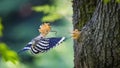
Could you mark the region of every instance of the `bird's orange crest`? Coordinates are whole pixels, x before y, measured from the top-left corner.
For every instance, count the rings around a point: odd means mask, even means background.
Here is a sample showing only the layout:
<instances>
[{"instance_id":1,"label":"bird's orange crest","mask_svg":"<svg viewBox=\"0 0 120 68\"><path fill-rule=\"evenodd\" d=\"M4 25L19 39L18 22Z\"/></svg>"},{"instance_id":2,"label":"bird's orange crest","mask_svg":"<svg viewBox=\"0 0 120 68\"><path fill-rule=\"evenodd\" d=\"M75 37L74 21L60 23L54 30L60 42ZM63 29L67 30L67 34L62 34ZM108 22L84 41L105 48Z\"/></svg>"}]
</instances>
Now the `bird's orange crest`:
<instances>
[{"instance_id":1,"label":"bird's orange crest","mask_svg":"<svg viewBox=\"0 0 120 68\"><path fill-rule=\"evenodd\" d=\"M49 23L45 23L39 26L41 27L38 29L40 33L44 36L45 36L50 32L51 28L50 24Z\"/></svg>"}]
</instances>

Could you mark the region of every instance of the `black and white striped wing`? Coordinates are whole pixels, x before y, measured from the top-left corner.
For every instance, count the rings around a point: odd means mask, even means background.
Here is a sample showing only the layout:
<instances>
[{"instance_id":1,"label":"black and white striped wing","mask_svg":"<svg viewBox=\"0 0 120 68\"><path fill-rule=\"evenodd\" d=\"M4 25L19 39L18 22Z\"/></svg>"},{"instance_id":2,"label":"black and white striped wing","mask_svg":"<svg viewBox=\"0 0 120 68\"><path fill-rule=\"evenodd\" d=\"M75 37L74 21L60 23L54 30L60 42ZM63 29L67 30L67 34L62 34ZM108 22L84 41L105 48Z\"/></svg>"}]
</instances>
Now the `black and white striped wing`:
<instances>
[{"instance_id":1,"label":"black and white striped wing","mask_svg":"<svg viewBox=\"0 0 120 68\"><path fill-rule=\"evenodd\" d=\"M60 37L58 38L54 37L56 38L45 38L41 39L34 44L36 45L31 46L31 52L34 54L42 53L47 51L54 47L54 46L58 45L65 40L65 37Z\"/></svg>"},{"instance_id":2,"label":"black and white striped wing","mask_svg":"<svg viewBox=\"0 0 120 68\"><path fill-rule=\"evenodd\" d=\"M31 46L31 52L34 54L42 53L48 50L49 46L49 39L43 38L45 39L41 39L34 44L36 45Z\"/></svg>"}]
</instances>

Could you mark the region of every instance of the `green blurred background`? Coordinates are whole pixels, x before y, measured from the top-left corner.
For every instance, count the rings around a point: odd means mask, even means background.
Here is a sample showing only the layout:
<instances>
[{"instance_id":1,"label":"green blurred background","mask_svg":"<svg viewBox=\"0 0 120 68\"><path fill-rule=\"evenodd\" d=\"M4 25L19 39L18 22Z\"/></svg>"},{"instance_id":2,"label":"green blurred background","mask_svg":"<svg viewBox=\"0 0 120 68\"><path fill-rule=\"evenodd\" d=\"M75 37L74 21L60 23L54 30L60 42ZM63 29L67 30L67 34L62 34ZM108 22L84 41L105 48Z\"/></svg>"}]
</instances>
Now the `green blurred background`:
<instances>
[{"instance_id":1,"label":"green blurred background","mask_svg":"<svg viewBox=\"0 0 120 68\"><path fill-rule=\"evenodd\" d=\"M73 28L72 25L72 7L71 0L0 0L0 68L73 68L73 41L71 37L71 33ZM63 36L68 38L67 40L58 46L45 53L42 53L37 55L33 55L29 52L25 52L19 55L16 53L21 49L32 39L38 35L39 35L38 29L40 25L43 22L50 22L51 26L52 26L52 30L57 31L57 34L50 32L47 37L61 37Z\"/></svg>"}]
</instances>

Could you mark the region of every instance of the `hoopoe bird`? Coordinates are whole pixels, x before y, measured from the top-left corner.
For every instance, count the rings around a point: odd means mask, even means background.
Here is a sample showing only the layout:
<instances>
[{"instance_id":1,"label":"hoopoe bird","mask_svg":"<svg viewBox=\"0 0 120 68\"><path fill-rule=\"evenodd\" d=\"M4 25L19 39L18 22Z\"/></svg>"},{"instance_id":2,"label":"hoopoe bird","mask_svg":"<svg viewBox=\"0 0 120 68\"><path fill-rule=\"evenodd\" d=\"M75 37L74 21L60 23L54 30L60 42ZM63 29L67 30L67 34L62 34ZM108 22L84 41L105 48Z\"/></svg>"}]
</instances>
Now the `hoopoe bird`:
<instances>
[{"instance_id":1,"label":"hoopoe bird","mask_svg":"<svg viewBox=\"0 0 120 68\"><path fill-rule=\"evenodd\" d=\"M51 27L49 23L45 23L39 26L41 27L37 30L40 32L40 35L39 35L30 41L24 48L19 51L19 53L29 50L34 54L44 53L45 52L49 50L55 46L57 46L58 45L66 39L65 37L58 37L46 38L46 35L51 31Z\"/></svg>"}]
</instances>

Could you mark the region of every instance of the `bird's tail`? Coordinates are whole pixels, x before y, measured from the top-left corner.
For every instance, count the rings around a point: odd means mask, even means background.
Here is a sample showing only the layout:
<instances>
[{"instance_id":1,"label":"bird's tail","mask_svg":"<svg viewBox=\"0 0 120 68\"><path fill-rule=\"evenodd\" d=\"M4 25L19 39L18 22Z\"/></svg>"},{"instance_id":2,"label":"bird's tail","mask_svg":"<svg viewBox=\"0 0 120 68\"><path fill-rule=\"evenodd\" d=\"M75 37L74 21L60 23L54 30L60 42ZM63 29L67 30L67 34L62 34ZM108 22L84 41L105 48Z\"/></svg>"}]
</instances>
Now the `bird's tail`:
<instances>
[{"instance_id":1,"label":"bird's tail","mask_svg":"<svg viewBox=\"0 0 120 68\"><path fill-rule=\"evenodd\" d=\"M18 54L22 53L23 52L31 49L31 45L33 44L28 44L28 45L24 47L24 48L19 51L18 50Z\"/></svg>"}]
</instances>

